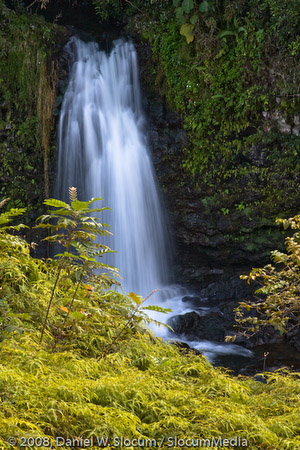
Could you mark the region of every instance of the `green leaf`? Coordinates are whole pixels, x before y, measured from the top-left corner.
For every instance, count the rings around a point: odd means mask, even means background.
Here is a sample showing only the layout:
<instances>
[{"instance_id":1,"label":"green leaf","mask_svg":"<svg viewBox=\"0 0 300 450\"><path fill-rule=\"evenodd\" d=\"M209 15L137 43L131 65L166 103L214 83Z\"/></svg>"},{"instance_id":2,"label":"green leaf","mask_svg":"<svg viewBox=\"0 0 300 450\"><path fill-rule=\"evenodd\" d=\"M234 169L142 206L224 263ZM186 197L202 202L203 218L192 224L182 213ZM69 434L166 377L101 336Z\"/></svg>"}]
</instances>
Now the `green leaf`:
<instances>
[{"instance_id":1,"label":"green leaf","mask_svg":"<svg viewBox=\"0 0 300 450\"><path fill-rule=\"evenodd\" d=\"M50 228L53 226L49 223L45 224L43 223L41 223L34 227L35 228ZM40 218L41 220L43 219L41 218Z\"/></svg>"},{"instance_id":2,"label":"green leaf","mask_svg":"<svg viewBox=\"0 0 300 450\"><path fill-rule=\"evenodd\" d=\"M88 210L90 202L83 202L78 200L74 200L76 201L71 202L71 205L74 210L78 211L83 210L83 209Z\"/></svg>"},{"instance_id":3,"label":"green leaf","mask_svg":"<svg viewBox=\"0 0 300 450\"><path fill-rule=\"evenodd\" d=\"M180 29L180 34L186 37L186 40L188 44L192 42L194 39L194 37L192 33L194 28L194 25L187 23L186 23L182 25Z\"/></svg>"},{"instance_id":4,"label":"green leaf","mask_svg":"<svg viewBox=\"0 0 300 450\"><path fill-rule=\"evenodd\" d=\"M180 20L181 18L182 20L183 12L182 8L177 8L176 11L176 18Z\"/></svg>"},{"instance_id":5,"label":"green leaf","mask_svg":"<svg viewBox=\"0 0 300 450\"><path fill-rule=\"evenodd\" d=\"M173 0L173 6L178 7L178 5L180 1L181 0Z\"/></svg>"},{"instance_id":6,"label":"green leaf","mask_svg":"<svg viewBox=\"0 0 300 450\"><path fill-rule=\"evenodd\" d=\"M247 31L245 27L239 27L238 30L238 32L245 32L243 33L247 34Z\"/></svg>"},{"instance_id":7,"label":"green leaf","mask_svg":"<svg viewBox=\"0 0 300 450\"><path fill-rule=\"evenodd\" d=\"M207 1L205 0L204 1L203 0L199 6L199 11L203 13L207 13L209 10L209 5Z\"/></svg>"},{"instance_id":8,"label":"green leaf","mask_svg":"<svg viewBox=\"0 0 300 450\"><path fill-rule=\"evenodd\" d=\"M183 11L187 13L188 15L190 12L194 7L194 1L192 0L184 0L181 7Z\"/></svg>"},{"instance_id":9,"label":"green leaf","mask_svg":"<svg viewBox=\"0 0 300 450\"><path fill-rule=\"evenodd\" d=\"M48 206L57 207L61 207L65 208L70 209L70 206L66 203L57 199L45 199L43 203Z\"/></svg>"},{"instance_id":10,"label":"green leaf","mask_svg":"<svg viewBox=\"0 0 300 450\"><path fill-rule=\"evenodd\" d=\"M90 204L96 201L102 201L103 199L99 197L93 198L95 197L91 198L91 200L89 200L89 204Z\"/></svg>"},{"instance_id":11,"label":"green leaf","mask_svg":"<svg viewBox=\"0 0 300 450\"><path fill-rule=\"evenodd\" d=\"M75 255L69 252L65 252L63 253L59 253L54 256L59 257L60 257L72 259L78 259L78 255Z\"/></svg>"},{"instance_id":12,"label":"green leaf","mask_svg":"<svg viewBox=\"0 0 300 450\"><path fill-rule=\"evenodd\" d=\"M194 25L196 24L194 23L196 23L198 19L198 15L197 14L193 14L190 19L190 23Z\"/></svg>"},{"instance_id":13,"label":"green leaf","mask_svg":"<svg viewBox=\"0 0 300 450\"><path fill-rule=\"evenodd\" d=\"M229 30L225 30L225 31L220 32L218 36L220 38L222 38L228 36L237 36L237 33L234 31Z\"/></svg>"},{"instance_id":14,"label":"green leaf","mask_svg":"<svg viewBox=\"0 0 300 450\"><path fill-rule=\"evenodd\" d=\"M73 311L75 312L71 312L69 313L70 317L71 317L76 320L78 320L82 319L86 317L85 314L82 313L78 311Z\"/></svg>"},{"instance_id":15,"label":"green leaf","mask_svg":"<svg viewBox=\"0 0 300 450\"><path fill-rule=\"evenodd\" d=\"M167 313L172 312L172 309L167 308L163 308L159 306L153 305L148 305L150 306L143 307L142 310L148 310L155 311L167 314Z\"/></svg>"}]
</instances>

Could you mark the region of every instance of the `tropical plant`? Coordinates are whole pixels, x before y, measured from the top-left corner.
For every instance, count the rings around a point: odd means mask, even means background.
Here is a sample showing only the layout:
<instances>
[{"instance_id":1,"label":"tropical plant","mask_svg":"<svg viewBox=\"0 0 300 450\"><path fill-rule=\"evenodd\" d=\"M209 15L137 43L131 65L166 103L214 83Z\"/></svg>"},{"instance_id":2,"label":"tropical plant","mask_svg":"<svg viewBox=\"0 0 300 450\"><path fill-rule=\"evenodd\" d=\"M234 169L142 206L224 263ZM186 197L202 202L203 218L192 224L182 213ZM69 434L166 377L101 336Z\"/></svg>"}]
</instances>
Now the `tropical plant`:
<instances>
[{"instance_id":1,"label":"tropical plant","mask_svg":"<svg viewBox=\"0 0 300 450\"><path fill-rule=\"evenodd\" d=\"M8 233L20 231L22 225L13 226L6 224L15 216L20 214L24 211L14 209L0 215L0 280L2 285L0 289L0 340L6 339L13 333L23 334L40 328L40 324L43 323L39 341L42 342L45 333L47 333L47 342L52 344L52 350L66 349L76 347L86 354L101 355L116 351L122 341L139 332L146 332L145 324L153 323L160 325L158 321L151 319L146 313L147 309L165 313L170 311L158 306L145 306L145 299L132 292L126 295L119 290L111 289L113 285L120 286L115 277L118 273L117 269L102 263L96 259L111 251L108 247L96 242L96 237L108 234L107 226L99 221L93 214L101 212L104 208L88 208L96 199L81 203L77 198L76 188L70 188L70 204L54 199L45 200L45 204L54 207L49 213L39 218L40 222L37 227L54 232L45 239L60 246L66 251L56 254L56 259L40 260L32 258L30 254L30 245L22 238Z\"/></svg>"},{"instance_id":2,"label":"tropical plant","mask_svg":"<svg viewBox=\"0 0 300 450\"><path fill-rule=\"evenodd\" d=\"M46 199L44 202L45 205L56 208L49 210L47 215L44 215L38 218L40 222L36 227L45 229L55 233L46 237L44 240L60 245L66 250L62 253L56 254L56 258L57 274L49 302L41 334L40 342L42 341L54 295L63 269L67 270L71 279L76 285L69 312L71 311L78 287L84 277L92 278L96 278L98 282L112 284L112 278L106 274L95 275L94 270L105 269L112 273L116 273L117 269L100 262L95 259L103 256L112 251L109 247L100 243L95 242L96 236L109 236L108 225L99 222L97 217L92 213L99 213L108 208L96 208L90 209L90 205L101 198L93 198L87 202L79 201L77 197L77 189L74 187L69 187L70 204L56 199Z\"/></svg>"},{"instance_id":3,"label":"tropical plant","mask_svg":"<svg viewBox=\"0 0 300 450\"><path fill-rule=\"evenodd\" d=\"M240 302L239 306L236 310L236 320L240 328L241 332L248 336L258 331L265 326L270 325L281 334L286 333L294 328L299 328L300 324L300 215L287 219L276 219L277 224L283 225L284 229L290 228L295 231L294 235L285 239L287 252L285 253L275 250L271 252L271 258L275 262L276 266L269 264L262 268L253 268L249 275L242 275L241 278L247 280L249 284L252 281L260 282L261 286L256 292L259 296L255 300L246 302L247 301Z\"/></svg>"},{"instance_id":4,"label":"tropical plant","mask_svg":"<svg viewBox=\"0 0 300 450\"><path fill-rule=\"evenodd\" d=\"M149 298L153 293L158 292L155 290L146 297L144 299L140 296L132 292L129 293L128 296L132 302L133 308L132 313L130 313L127 322L118 330L105 350L106 353L110 351L113 347L113 346L120 338L125 332L129 328L135 323L140 323L154 324L158 326L164 326L172 330L170 326L162 323L156 320L149 317L145 311L153 311L160 312L165 314L172 311L171 309L165 308L155 305L150 305L144 306L144 304Z\"/></svg>"},{"instance_id":5,"label":"tropical plant","mask_svg":"<svg viewBox=\"0 0 300 450\"><path fill-rule=\"evenodd\" d=\"M25 208L13 208L8 211L0 213L0 256L1 260L0 273L0 306L0 341L11 333L16 332L22 334L25 329L24 320L29 316L23 311L14 312L9 303L9 295L5 288L6 283L10 285L12 291L14 287L18 285L18 289L23 290L28 275L32 276L34 268L29 263L29 245L19 236L14 234L27 227L23 224L13 225L11 223L15 217L22 215L26 211ZM0 209L9 201L8 197L0 202Z\"/></svg>"},{"instance_id":6,"label":"tropical plant","mask_svg":"<svg viewBox=\"0 0 300 450\"><path fill-rule=\"evenodd\" d=\"M14 225L9 224L13 219L13 218L21 215L27 210L24 208L13 208L8 211L0 213L0 227L2 250L3 252L3 245L5 245L6 240L19 242L23 244L23 241L18 241L18 239L10 234L7 234L7 231L12 232L19 231L27 226L22 224ZM0 202L0 209L9 201L9 197ZM4 237L5 235L5 239L3 239Z\"/></svg>"}]
</instances>

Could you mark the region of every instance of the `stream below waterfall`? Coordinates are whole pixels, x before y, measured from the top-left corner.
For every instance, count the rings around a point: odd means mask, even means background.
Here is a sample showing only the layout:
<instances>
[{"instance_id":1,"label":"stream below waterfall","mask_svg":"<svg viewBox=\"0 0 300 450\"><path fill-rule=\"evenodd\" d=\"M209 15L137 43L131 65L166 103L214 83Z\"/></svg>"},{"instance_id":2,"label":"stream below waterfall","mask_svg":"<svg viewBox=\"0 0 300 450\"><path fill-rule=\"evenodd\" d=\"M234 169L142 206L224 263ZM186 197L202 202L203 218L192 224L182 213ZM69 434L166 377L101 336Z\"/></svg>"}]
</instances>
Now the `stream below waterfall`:
<instances>
[{"instance_id":1,"label":"stream below waterfall","mask_svg":"<svg viewBox=\"0 0 300 450\"><path fill-rule=\"evenodd\" d=\"M162 322L169 322L188 313L196 312L200 318L212 311L208 305L194 307L192 303L186 300L194 295L183 287L174 285L172 278L172 248L163 201L160 194L146 139L147 124L141 106L141 97L138 76L137 56L133 43L121 39L114 41L111 52L100 51L97 43L91 41L85 42L77 37L72 37L66 47L71 59L71 64L69 80L62 104L59 123L58 144L57 197L67 200L68 187L77 186L80 199L86 200L92 197L101 197L104 201L98 206L111 208L103 213L101 221L110 225L112 236L103 243L117 252L107 255L106 263L119 268L122 278L122 287L125 292L134 292L145 297L155 290L159 290L148 299L149 304L161 306L173 310L167 316L156 312L150 312L153 318ZM251 351L237 345L202 339L193 339L172 333L168 328L152 326L153 332L166 340L180 341L206 355L211 362L221 360L222 365L226 365L222 357L236 357L240 361L253 356Z\"/></svg>"}]
</instances>

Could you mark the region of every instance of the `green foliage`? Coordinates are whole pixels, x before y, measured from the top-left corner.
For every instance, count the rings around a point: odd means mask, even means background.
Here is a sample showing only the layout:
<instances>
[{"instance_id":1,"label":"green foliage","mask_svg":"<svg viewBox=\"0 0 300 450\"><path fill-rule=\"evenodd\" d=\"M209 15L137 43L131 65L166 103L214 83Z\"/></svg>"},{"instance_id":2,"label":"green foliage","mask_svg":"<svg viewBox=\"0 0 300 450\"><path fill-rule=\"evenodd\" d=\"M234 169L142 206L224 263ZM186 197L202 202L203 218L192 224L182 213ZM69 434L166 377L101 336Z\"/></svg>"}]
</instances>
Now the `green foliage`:
<instances>
[{"instance_id":1,"label":"green foliage","mask_svg":"<svg viewBox=\"0 0 300 450\"><path fill-rule=\"evenodd\" d=\"M120 285L112 276L116 274L117 270L98 261L98 258L110 251L108 247L96 242L96 237L108 234L107 226L99 221L94 214L103 212L103 208L90 208L91 204L98 199L83 202L78 200L76 188L70 188L70 204L54 199L44 200L47 205L56 208L40 218L42 222L37 226L56 232L45 239L54 242L59 241L66 251L58 255L56 260L41 261L33 259L30 255L30 247L21 237L10 234L21 230L22 225L6 225L14 218L25 211L14 209L0 215L0 279L1 283L0 296L0 340L6 340L11 334L35 331L35 337L43 322L40 343L46 334L46 345L51 344L53 350L69 350L75 347L84 354L96 356L109 353L116 350L122 341L138 332L145 331L144 323L160 323L147 317L147 310L154 310L164 313L170 310L154 306L143 306L146 300L131 292L128 296L111 289L113 285ZM5 200L0 205L4 206Z\"/></svg>"},{"instance_id":2,"label":"green foliage","mask_svg":"<svg viewBox=\"0 0 300 450\"><path fill-rule=\"evenodd\" d=\"M33 209L38 208L44 197L43 189L48 181L43 178L43 159L41 154L50 149L50 138L52 127L53 100L55 96L55 70L51 60L56 49L58 36L62 37L63 33L57 26L47 23L40 17L22 14L19 9L12 11L6 7L1 0L0 5L0 109L0 157L1 161L0 174L0 197L10 197L9 207L26 207L27 211L23 220L28 223ZM47 157L50 158L50 150Z\"/></svg>"},{"instance_id":3,"label":"green foliage","mask_svg":"<svg viewBox=\"0 0 300 450\"><path fill-rule=\"evenodd\" d=\"M112 348L115 343L131 324L133 319L137 320L139 322L143 322L148 324L152 323L158 326L165 326L171 329L168 325L163 324L155 319L150 319L148 315L143 311L154 311L158 312L165 313L171 312L171 310L169 309L154 305L142 306L155 291L153 291L144 299L140 296L132 292L131 291L128 295L134 306L133 312L126 323L125 323L123 328L113 337L112 341L106 349L106 353Z\"/></svg>"},{"instance_id":4,"label":"green foliage","mask_svg":"<svg viewBox=\"0 0 300 450\"><path fill-rule=\"evenodd\" d=\"M56 28L54 26L47 24L39 18L17 13L13 13L5 7L1 0L0 5L1 30L0 32L0 50L2 55L0 64L1 72L0 94L3 98L6 105L12 105L18 110L25 108L30 116L34 110L38 94L38 87L40 80L40 73L42 69L44 61L53 49L55 43L53 38Z\"/></svg>"},{"instance_id":5,"label":"green foliage","mask_svg":"<svg viewBox=\"0 0 300 450\"><path fill-rule=\"evenodd\" d=\"M48 236L44 239L53 243L58 243L64 247L65 252L55 255L59 258L58 265L62 267L73 265L77 265L86 274L91 276L93 269L100 269L109 267L97 262L96 257L101 257L111 251L110 248L95 241L97 236L109 236L108 225L99 222L98 218L94 213L102 213L106 208L90 208L93 202L103 200L99 198L94 198L87 202L79 201L77 197L77 189L73 187L69 188L70 204L64 202L56 199L46 199L43 204L57 209L50 209L47 214L36 219L41 222L35 227L49 230L55 233Z\"/></svg>"},{"instance_id":6,"label":"green foliage","mask_svg":"<svg viewBox=\"0 0 300 450\"><path fill-rule=\"evenodd\" d=\"M204 24L193 17L192 23L185 22L181 25L180 32L189 43L195 41L194 48L189 51L177 35L178 31L176 21L168 23L162 32L158 24L156 30L156 38L153 43L154 54L162 68L167 81L166 94L171 104L184 115L186 128L189 133L193 147L184 166L194 173L199 173L206 178L224 177L218 168L221 161L226 173L227 165L231 167L235 158L244 148L243 142L239 140L238 135L249 126L257 126L261 110L267 101L268 97L267 91L262 91L260 87L254 85L253 81L259 79L261 65L262 45L261 34L256 30L248 19L239 22L235 21L236 32L224 31L218 34L204 31ZM227 36L235 35L235 40L228 43Z\"/></svg>"},{"instance_id":7,"label":"green foliage","mask_svg":"<svg viewBox=\"0 0 300 450\"><path fill-rule=\"evenodd\" d=\"M259 331L264 326L270 325L281 334L285 333L294 328L299 328L300 322L300 233L300 216L298 215L287 220L283 219L277 219L277 223L283 225L284 229L290 228L296 230L292 237L286 237L286 254L277 250L271 252L271 256L277 267L269 264L263 268L254 268L248 276L241 276L241 278L247 280L249 284L252 280L260 280L261 287L255 292L260 295L255 301L241 302L237 310L236 320L239 326L245 335ZM247 311L252 311L256 311L255 316L247 314Z\"/></svg>"},{"instance_id":8,"label":"green foliage","mask_svg":"<svg viewBox=\"0 0 300 450\"><path fill-rule=\"evenodd\" d=\"M17 333L22 334L28 327L28 322L31 322L31 317L26 308L28 304L25 299L30 289L28 290L29 285L33 282L37 282L39 278L39 270L42 266L42 262L35 262L30 256L28 244L16 234L26 226L21 224L17 225L11 225L10 223L14 218L23 214L26 209L19 208L0 213L0 256L1 260L0 273L0 341L9 336L10 333ZM15 291L19 297L14 309L10 301L13 296ZM0 209L9 200L7 199L0 202ZM34 298L34 292L31 297ZM24 296L24 301L21 297Z\"/></svg>"},{"instance_id":9,"label":"green foliage","mask_svg":"<svg viewBox=\"0 0 300 450\"><path fill-rule=\"evenodd\" d=\"M206 439L212 436L229 439L237 435L248 441L248 447L254 450L299 449L299 420L300 396L298 375L279 372L265 375L266 385L245 377L233 378L223 369L214 369L202 355L181 353L176 347L165 343L151 335L142 324L144 304L142 299L131 292L128 297L118 292L104 288L94 278L92 284L80 283L74 297L72 315L70 311L74 287L67 267L63 267L60 280L49 316L46 343L39 345L39 329L57 274L57 267L50 261L37 261L30 256L29 247L21 238L13 235L15 228L8 228L11 220L22 212L14 210L0 215L0 341L0 446L4 449L11 448L7 441L8 437L16 437L19 446L25 442L20 439L37 438L35 448L57 448L56 437L61 437L58 448L70 448L67 439L94 439L94 448L97 448L97 437L105 436L118 448L122 446L113 438L140 439L139 448L149 448L149 439L156 439L158 443L164 439ZM72 191L70 204L51 199L45 202L56 208L49 216L56 217L66 225L64 218L70 221L60 237L67 246L69 232L79 233L73 222L84 224L84 217L91 202L79 202ZM91 228L100 232L101 228L93 216ZM87 243L91 237L88 228L83 228ZM57 340L55 348L47 344Z\"/></svg>"},{"instance_id":10,"label":"green foliage","mask_svg":"<svg viewBox=\"0 0 300 450\"><path fill-rule=\"evenodd\" d=\"M121 15L122 11L122 3L117 0L96 0L93 2L95 9L96 13L99 17L101 20L106 21L112 18L112 16L115 20L117 18Z\"/></svg>"},{"instance_id":11,"label":"green foliage","mask_svg":"<svg viewBox=\"0 0 300 450\"><path fill-rule=\"evenodd\" d=\"M94 198L87 202L78 201L76 188L69 187L70 205L64 202L56 199L48 199L43 202L48 206L56 208L55 210L49 210L47 215L44 215L39 218L40 224L35 227L45 229L56 233L49 235L44 239L53 243L58 243L65 249L64 253L57 254L57 274L49 302L41 334L41 341L42 341L50 310L58 282L63 269L67 270L70 274L71 278L77 285L70 307L67 313L73 315L72 310L74 299L77 292L78 286L82 279L87 277L91 280L96 278L98 282L108 282L112 285L113 281L105 274L95 276L93 271L97 269L109 269L110 272L117 270L99 262L95 259L103 256L109 252L111 252L110 248L100 243L94 242L96 237L108 235L107 225L99 222L96 216L90 215L93 213L101 213L105 208L96 208L90 209L90 205L101 198ZM51 221L55 223L49 223Z\"/></svg>"},{"instance_id":12,"label":"green foliage","mask_svg":"<svg viewBox=\"0 0 300 450\"><path fill-rule=\"evenodd\" d=\"M186 2L174 0L172 4L165 3L163 11L168 20L163 22L155 15L142 14L130 22L130 27L147 39L151 46L153 55L152 74L146 79L148 89L153 88L166 98L170 108L179 113L188 137L178 162L183 168L182 178L206 199L213 198L214 204L204 205L204 213L215 226L224 214L227 220L226 245L237 243L246 252L263 255L266 262L270 250L281 243L282 239L274 228L274 220L280 214L293 215L297 212L298 194L299 153L298 118L300 107L299 87L300 81L298 50L299 44L296 30L300 23L296 2L276 2L271 0ZM287 123L287 132L282 132L280 125L281 119ZM270 226L274 230L269 237Z\"/></svg>"},{"instance_id":13,"label":"green foliage","mask_svg":"<svg viewBox=\"0 0 300 450\"><path fill-rule=\"evenodd\" d=\"M160 15L165 5L165 0L135 0L134 2L129 0L93 0L93 3L96 13L102 21L116 20L120 20L125 16L130 16L134 15L138 13L143 13L153 15L157 15L162 19L164 19L163 15L164 14Z\"/></svg>"},{"instance_id":14,"label":"green foliage","mask_svg":"<svg viewBox=\"0 0 300 450\"><path fill-rule=\"evenodd\" d=\"M275 40L274 45L278 46L285 45L292 41L297 36L300 16L299 13L299 4L297 0L290 0L289 2L272 0L265 0L258 2L252 0L251 3L254 18L262 23L269 29L273 39Z\"/></svg>"}]
</instances>

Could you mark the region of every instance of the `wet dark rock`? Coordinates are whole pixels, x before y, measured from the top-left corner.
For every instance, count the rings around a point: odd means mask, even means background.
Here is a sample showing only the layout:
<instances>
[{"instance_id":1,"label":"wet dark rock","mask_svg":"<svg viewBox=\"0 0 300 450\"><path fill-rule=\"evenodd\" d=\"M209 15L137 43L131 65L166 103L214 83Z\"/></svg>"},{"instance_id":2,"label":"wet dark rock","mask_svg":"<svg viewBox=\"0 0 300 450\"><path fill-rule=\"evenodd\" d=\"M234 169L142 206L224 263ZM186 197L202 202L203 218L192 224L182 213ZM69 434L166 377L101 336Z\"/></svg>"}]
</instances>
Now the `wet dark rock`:
<instances>
[{"instance_id":1,"label":"wet dark rock","mask_svg":"<svg viewBox=\"0 0 300 450\"><path fill-rule=\"evenodd\" d=\"M210 269L209 271L209 275L220 275L224 274L224 270L222 269Z\"/></svg>"},{"instance_id":2,"label":"wet dark rock","mask_svg":"<svg viewBox=\"0 0 300 450\"><path fill-rule=\"evenodd\" d=\"M231 325L220 312L211 312L201 317L197 312L191 312L181 315L174 316L169 319L168 323L173 329L176 334L189 340L195 340L199 339L204 340L211 340L220 342L224 342L224 337L226 329Z\"/></svg>"},{"instance_id":3,"label":"wet dark rock","mask_svg":"<svg viewBox=\"0 0 300 450\"><path fill-rule=\"evenodd\" d=\"M248 349L252 349L259 346L280 344L284 342L284 337L280 335L280 333L270 326L266 326L258 332L252 336L248 337L236 332L231 331L227 331L226 336L236 336L235 342L242 345Z\"/></svg>"},{"instance_id":4,"label":"wet dark rock","mask_svg":"<svg viewBox=\"0 0 300 450\"><path fill-rule=\"evenodd\" d=\"M221 301L226 300L239 299L243 297L246 297L253 292L253 286L250 286L238 277L234 276L227 280L223 280L215 281L211 283L206 287L200 290L199 294L201 298L206 297L214 301Z\"/></svg>"},{"instance_id":5,"label":"wet dark rock","mask_svg":"<svg viewBox=\"0 0 300 450\"><path fill-rule=\"evenodd\" d=\"M192 306L197 307L201 306L201 303L203 303L203 299L199 298L201 297L193 296L186 296L182 298L182 302L187 303L188 303Z\"/></svg>"},{"instance_id":6,"label":"wet dark rock","mask_svg":"<svg viewBox=\"0 0 300 450\"><path fill-rule=\"evenodd\" d=\"M253 348L253 356L251 360L245 363L244 367L239 369L240 374L248 376L252 376L258 373L262 373L263 371L272 372L281 369L285 369L289 371L298 372L300 371L300 353L295 352L295 349L287 341L283 340L283 341L274 345L264 345ZM262 375L264 379L268 375Z\"/></svg>"},{"instance_id":7,"label":"wet dark rock","mask_svg":"<svg viewBox=\"0 0 300 450\"><path fill-rule=\"evenodd\" d=\"M262 375L255 375L254 378L255 381L260 382L264 384L267 384L267 377Z\"/></svg>"},{"instance_id":8,"label":"wet dark rock","mask_svg":"<svg viewBox=\"0 0 300 450\"><path fill-rule=\"evenodd\" d=\"M288 340L289 344L293 346L299 353L300 351L300 334L298 329L298 333L293 336L292 337L288 336Z\"/></svg>"}]
</instances>

